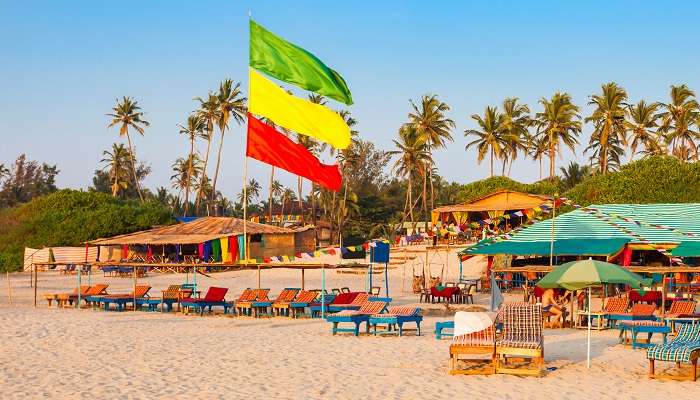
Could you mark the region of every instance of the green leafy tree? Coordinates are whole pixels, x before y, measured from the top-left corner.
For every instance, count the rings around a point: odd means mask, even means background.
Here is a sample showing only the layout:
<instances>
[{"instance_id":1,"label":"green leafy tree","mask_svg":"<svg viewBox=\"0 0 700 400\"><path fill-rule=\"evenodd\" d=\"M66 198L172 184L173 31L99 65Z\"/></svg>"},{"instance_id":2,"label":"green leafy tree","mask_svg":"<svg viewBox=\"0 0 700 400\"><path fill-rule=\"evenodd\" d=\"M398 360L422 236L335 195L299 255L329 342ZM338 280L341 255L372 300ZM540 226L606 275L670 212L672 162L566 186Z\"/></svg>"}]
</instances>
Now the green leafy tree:
<instances>
[{"instance_id":1,"label":"green leafy tree","mask_svg":"<svg viewBox=\"0 0 700 400\"><path fill-rule=\"evenodd\" d=\"M529 128L532 124L529 107L525 104L520 104L518 98L506 98L502 104L502 114L504 118L503 125L503 137L505 142L505 146L503 154L503 166L502 175L506 175L506 164L508 167L508 171L507 175L510 175L510 168L513 161L517 158L520 151L526 153L529 148L530 139Z\"/></svg>"},{"instance_id":2,"label":"green leafy tree","mask_svg":"<svg viewBox=\"0 0 700 400\"><path fill-rule=\"evenodd\" d=\"M490 161L490 176L493 177L494 162L494 158L502 158L504 153L506 152L507 142L504 137L505 116L498 111L496 107L487 106L484 113L483 117L477 114L473 114L471 118L478 123L479 129L471 129L465 130L465 137L475 136L477 138L467 144L465 149L467 150L475 146L477 150L477 161L480 165L488 153Z\"/></svg>"},{"instance_id":3,"label":"green leafy tree","mask_svg":"<svg viewBox=\"0 0 700 400\"><path fill-rule=\"evenodd\" d=\"M21 203L25 203L37 197L56 191L55 178L59 172L56 165L51 166L45 163L40 164L36 161L28 160L25 154L21 154L16 160L10 171L3 166L3 176L4 178L0 192L0 207L10 207Z\"/></svg>"},{"instance_id":4,"label":"green leafy tree","mask_svg":"<svg viewBox=\"0 0 700 400\"><path fill-rule=\"evenodd\" d=\"M210 92L206 100L199 97L194 98L200 103L199 109L195 112L205 121L205 129L200 135L207 143L204 161L203 172L200 179L195 204L195 209L199 211L201 201L208 198L202 190L211 186L210 180L208 176L208 165L211 146L213 138L215 124L217 124L221 117L221 113L219 105L219 98ZM214 193L210 189L209 194Z\"/></svg>"},{"instance_id":5,"label":"green leafy tree","mask_svg":"<svg viewBox=\"0 0 700 400\"><path fill-rule=\"evenodd\" d=\"M619 154L609 154L617 148L623 148L626 144L626 124L625 124L627 92L613 81L602 85L602 93L591 96L588 104L595 107L591 115L584 119L586 123L592 123L594 128L586 151L593 150L598 163L598 171L603 174L609 172L609 162L619 163Z\"/></svg>"},{"instance_id":6,"label":"green leafy tree","mask_svg":"<svg viewBox=\"0 0 700 400\"><path fill-rule=\"evenodd\" d=\"M698 152L695 141L700 139L700 132L698 132L698 118L700 118L700 107L695 97L695 92L691 90L685 85L671 86L670 96L672 101L662 105L663 110L660 115L661 121L659 132L664 135L673 155L679 157L683 160L690 160L698 158Z\"/></svg>"},{"instance_id":7,"label":"green leafy tree","mask_svg":"<svg viewBox=\"0 0 700 400\"><path fill-rule=\"evenodd\" d=\"M113 143L112 147L112 151L103 151L104 158L100 161L106 164L104 169L108 170L108 173L111 184L111 192L113 197L117 197L122 190L126 190L129 186L129 183L133 181L130 176L131 172L129 168L129 164L131 159L128 149L122 144Z\"/></svg>"},{"instance_id":8,"label":"green leafy tree","mask_svg":"<svg viewBox=\"0 0 700 400\"><path fill-rule=\"evenodd\" d=\"M578 184L582 182L591 175L591 171L590 166L586 165L582 166L575 162L571 161L567 168L559 167L562 175L562 182L565 188L568 189L572 188Z\"/></svg>"},{"instance_id":9,"label":"green leafy tree","mask_svg":"<svg viewBox=\"0 0 700 400\"><path fill-rule=\"evenodd\" d=\"M129 129L133 129L143 136L145 131L144 128L150 126L149 122L143 119L143 113L138 105L138 102L130 97L124 96L121 101L117 98L115 107L113 107L112 112L106 115L113 119L107 127L119 126L119 135L127 137L129 149L129 153L131 160L131 166L135 184L139 199L143 202L144 198L141 191L136 169L135 156L130 134Z\"/></svg>"},{"instance_id":10,"label":"green leafy tree","mask_svg":"<svg viewBox=\"0 0 700 400\"><path fill-rule=\"evenodd\" d=\"M641 99L637 104L627 106L627 118L624 123L629 134L629 143L632 159L637 150L641 146L643 150L641 152L646 156L661 155L665 153L665 146L657 132L659 116L658 112L659 108L659 103L647 103Z\"/></svg>"},{"instance_id":11,"label":"green leafy tree","mask_svg":"<svg viewBox=\"0 0 700 400\"><path fill-rule=\"evenodd\" d=\"M394 172L407 179L408 187L406 193L406 199L404 207L404 221L408 215L411 221L415 222L413 211L414 205L412 196L413 192L413 183L416 178L426 176L426 166L429 165L430 153L427 144L421 139L420 135L412 125L406 125L399 130L399 138L393 142L397 150L388 152L389 156L397 156L393 169Z\"/></svg>"},{"instance_id":12,"label":"green leafy tree","mask_svg":"<svg viewBox=\"0 0 700 400\"><path fill-rule=\"evenodd\" d=\"M572 103L571 96L567 93L556 92L551 99L543 98L539 101L543 108L541 112L536 113L535 122L537 129L537 134L543 136L547 146L547 151L550 161L550 166L549 171L551 180L555 179L555 159L557 155L560 155L562 143L567 146L573 151L578 142L577 138L583 128L580 120L579 107Z\"/></svg>"},{"instance_id":13,"label":"green leafy tree","mask_svg":"<svg viewBox=\"0 0 700 400\"><path fill-rule=\"evenodd\" d=\"M194 169L195 153L195 149L194 145L197 138L202 137L206 127L206 123L200 114L192 113L188 118L185 126L182 125L178 125L180 129L179 133L187 136L187 138L190 144L190 149L188 159L189 163L187 167L187 174L189 178L185 181L189 184L183 189L185 190L184 207L184 216L187 216L189 209L189 195L193 182L191 178L195 176Z\"/></svg>"}]
</instances>

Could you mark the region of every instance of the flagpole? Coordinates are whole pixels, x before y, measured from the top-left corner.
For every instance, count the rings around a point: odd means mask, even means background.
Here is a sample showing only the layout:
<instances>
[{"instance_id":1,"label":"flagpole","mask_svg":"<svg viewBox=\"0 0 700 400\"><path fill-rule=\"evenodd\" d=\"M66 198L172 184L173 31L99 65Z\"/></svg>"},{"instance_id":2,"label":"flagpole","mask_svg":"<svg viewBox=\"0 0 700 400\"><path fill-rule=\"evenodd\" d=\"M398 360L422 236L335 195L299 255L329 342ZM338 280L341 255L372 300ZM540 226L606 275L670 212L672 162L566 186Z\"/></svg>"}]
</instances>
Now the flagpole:
<instances>
[{"instance_id":1,"label":"flagpole","mask_svg":"<svg viewBox=\"0 0 700 400\"><path fill-rule=\"evenodd\" d=\"M244 246L243 246L245 258L239 256L240 261L246 260L247 262L248 256L247 222L247 208L248 204L247 199L247 179L248 159L247 155L248 147L248 137L247 133L249 121L246 117L246 138L245 145L243 169L243 226ZM252 13L250 9L248 12L249 20L249 25L252 18ZM249 90L248 99L250 99L250 71L249 74Z\"/></svg>"}]
</instances>

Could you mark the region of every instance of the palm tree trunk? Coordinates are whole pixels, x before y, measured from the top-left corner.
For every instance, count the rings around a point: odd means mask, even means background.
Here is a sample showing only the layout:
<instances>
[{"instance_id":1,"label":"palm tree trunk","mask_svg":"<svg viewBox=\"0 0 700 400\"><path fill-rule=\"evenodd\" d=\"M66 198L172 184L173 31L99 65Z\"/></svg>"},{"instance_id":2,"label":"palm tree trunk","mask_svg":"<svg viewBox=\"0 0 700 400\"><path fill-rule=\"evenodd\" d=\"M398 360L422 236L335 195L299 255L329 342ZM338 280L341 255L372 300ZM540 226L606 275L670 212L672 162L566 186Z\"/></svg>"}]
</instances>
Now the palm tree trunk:
<instances>
[{"instance_id":1,"label":"palm tree trunk","mask_svg":"<svg viewBox=\"0 0 700 400\"><path fill-rule=\"evenodd\" d=\"M505 176L505 171L507 159L508 158L504 157L502 163L502 172L501 176Z\"/></svg>"},{"instance_id":2,"label":"palm tree trunk","mask_svg":"<svg viewBox=\"0 0 700 400\"><path fill-rule=\"evenodd\" d=\"M549 145L550 149L549 153L550 163L550 180L554 180L555 157L556 156L555 152L555 148L554 144L553 139L550 134L550 141Z\"/></svg>"},{"instance_id":3,"label":"palm tree trunk","mask_svg":"<svg viewBox=\"0 0 700 400\"><path fill-rule=\"evenodd\" d=\"M286 193L283 193L283 195L281 203L281 213L283 219L284 213L286 202Z\"/></svg>"},{"instance_id":4,"label":"palm tree trunk","mask_svg":"<svg viewBox=\"0 0 700 400\"><path fill-rule=\"evenodd\" d=\"M493 147L491 147L490 152L490 177L493 177L493 168L494 154Z\"/></svg>"},{"instance_id":5,"label":"palm tree trunk","mask_svg":"<svg viewBox=\"0 0 700 400\"><path fill-rule=\"evenodd\" d=\"M268 222L269 224L272 220L272 205L273 197L272 188L274 180L275 167L273 165L271 168L270 178L269 189L269 202L268 207L269 205L269 217Z\"/></svg>"},{"instance_id":6,"label":"palm tree trunk","mask_svg":"<svg viewBox=\"0 0 700 400\"><path fill-rule=\"evenodd\" d=\"M543 177L542 178L543 173L542 169L543 165L542 161L542 157L541 154L538 158L539 162L539 180L541 181Z\"/></svg>"},{"instance_id":7,"label":"palm tree trunk","mask_svg":"<svg viewBox=\"0 0 700 400\"><path fill-rule=\"evenodd\" d=\"M212 191L211 195L212 199L216 198L216 189L217 181L220 165L221 156L224 139L225 130L221 129L221 137L218 149L217 156L217 160L215 170L212 186ZM215 207L215 216L218 216L218 207Z\"/></svg>"},{"instance_id":8,"label":"palm tree trunk","mask_svg":"<svg viewBox=\"0 0 700 400\"><path fill-rule=\"evenodd\" d=\"M430 193L431 197L430 202L431 206L430 208L432 211L435 207L434 206L434 186L432 178L432 171L431 169L429 178L430 186Z\"/></svg>"},{"instance_id":9,"label":"palm tree trunk","mask_svg":"<svg viewBox=\"0 0 700 400\"><path fill-rule=\"evenodd\" d=\"M343 198L343 204L338 216L338 237L339 245L343 246L342 245L342 230L344 226L345 222L346 205L348 188L348 182L346 178L345 183Z\"/></svg>"},{"instance_id":10,"label":"palm tree trunk","mask_svg":"<svg viewBox=\"0 0 700 400\"><path fill-rule=\"evenodd\" d=\"M315 245L317 246L319 241L318 234L318 230L316 218L315 191L314 192L315 185L312 180L311 185L311 190L310 194L311 198L311 211L312 215L311 216L312 224L314 225L315 239Z\"/></svg>"},{"instance_id":11,"label":"palm tree trunk","mask_svg":"<svg viewBox=\"0 0 700 400\"><path fill-rule=\"evenodd\" d=\"M203 168L203 171L200 183L200 190L198 191L197 198L195 206L195 211L198 213L202 197L202 193L203 185L207 177L207 169L211 143L211 130L207 140L207 148L205 156L205 160Z\"/></svg>"},{"instance_id":12,"label":"palm tree trunk","mask_svg":"<svg viewBox=\"0 0 700 400\"><path fill-rule=\"evenodd\" d=\"M409 171L408 180L408 189L409 209L409 213L411 220L412 224L413 223L415 222L413 213L412 192L412 183L411 174Z\"/></svg>"},{"instance_id":13,"label":"palm tree trunk","mask_svg":"<svg viewBox=\"0 0 700 400\"><path fill-rule=\"evenodd\" d=\"M302 220L302 224L304 221L303 205L302 192L302 179L299 175L298 178L298 198L299 212L301 216Z\"/></svg>"},{"instance_id":14,"label":"palm tree trunk","mask_svg":"<svg viewBox=\"0 0 700 400\"><path fill-rule=\"evenodd\" d=\"M130 154L130 158L133 175L136 188L141 202L143 202L143 197L140 188L140 186L136 171L134 153L130 136L129 132L127 130L126 134L128 141L129 148Z\"/></svg>"},{"instance_id":15,"label":"palm tree trunk","mask_svg":"<svg viewBox=\"0 0 700 400\"><path fill-rule=\"evenodd\" d=\"M423 178L422 197L423 195L422 201L424 216L424 222L425 230L427 233L428 227L428 218L429 220L427 213L427 175L428 173L426 169L423 174Z\"/></svg>"},{"instance_id":16,"label":"palm tree trunk","mask_svg":"<svg viewBox=\"0 0 700 400\"><path fill-rule=\"evenodd\" d=\"M192 135L191 140L191 144L189 157L188 174L187 179L188 177L185 194L184 216L187 216L189 209L189 198L190 186L192 182L192 173L193 167L192 162L194 147L194 138Z\"/></svg>"}]
</instances>

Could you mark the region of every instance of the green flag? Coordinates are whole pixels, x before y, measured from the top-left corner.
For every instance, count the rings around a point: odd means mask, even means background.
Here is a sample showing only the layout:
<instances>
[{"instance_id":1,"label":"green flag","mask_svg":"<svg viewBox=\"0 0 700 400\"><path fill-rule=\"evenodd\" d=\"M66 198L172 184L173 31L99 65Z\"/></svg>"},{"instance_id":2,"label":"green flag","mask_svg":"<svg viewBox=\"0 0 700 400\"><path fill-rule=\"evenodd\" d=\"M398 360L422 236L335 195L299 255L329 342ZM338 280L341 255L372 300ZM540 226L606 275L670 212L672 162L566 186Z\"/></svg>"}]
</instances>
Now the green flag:
<instances>
[{"instance_id":1,"label":"green flag","mask_svg":"<svg viewBox=\"0 0 700 400\"><path fill-rule=\"evenodd\" d=\"M315 56L302 48L293 44L274 34L250 19L250 66L260 71L285 82L297 85L302 88L328 97L349 105L353 103L351 94L343 78L335 71L327 66Z\"/></svg>"}]
</instances>

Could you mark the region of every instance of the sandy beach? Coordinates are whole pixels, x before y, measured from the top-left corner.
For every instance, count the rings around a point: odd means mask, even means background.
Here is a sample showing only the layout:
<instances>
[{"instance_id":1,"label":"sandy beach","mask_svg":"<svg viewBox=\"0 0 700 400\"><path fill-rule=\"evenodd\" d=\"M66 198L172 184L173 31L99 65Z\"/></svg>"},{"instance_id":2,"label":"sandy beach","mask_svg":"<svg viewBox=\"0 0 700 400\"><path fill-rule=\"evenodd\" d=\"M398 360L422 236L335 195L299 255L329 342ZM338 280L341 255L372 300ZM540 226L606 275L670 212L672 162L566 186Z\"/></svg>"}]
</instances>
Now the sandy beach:
<instances>
[{"instance_id":1,"label":"sandy beach","mask_svg":"<svg viewBox=\"0 0 700 400\"><path fill-rule=\"evenodd\" d=\"M39 308L33 308L33 293L27 274L12 274L13 305L7 303L7 284L3 281L0 297L0 321L3 325L0 384L5 399L52 398L240 398L244 396L279 399L369 398L412 399L430 398L437 399L465 398L504 399L551 398L566 399L595 398L692 398L698 387L694 382L653 381L646 377L647 363L644 352L617 344L617 331L593 332L592 367L586 371L586 332L570 329L546 330L545 349L547 373L543 378L526 378L502 375L484 376L450 376L447 371L449 339L436 340L433 333L435 321L451 319L442 305L429 305L420 338L411 333L405 337L332 336L329 324L319 319L261 319L184 315L178 313L118 312L48 308L40 293L70 290L77 277L48 272L39 274ZM226 299L233 299L245 287L257 285L257 271L214 273L210 278L198 276L200 287L222 286L231 288ZM399 267L390 272L390 294L396 304L417 303L417 296L409 293L411 269ZM300 271L282 269L262 272L262 286L271 288L273 296L284 287L300 284ZM327 287L349 286L357 291L363 288L363 276L327 271ZM156 293L171 283L183 283L185 276L175 274L152 274L141 281L154 287ZM132 279L102 277L101 273L91 277L92 281L109 283L111 292L129 292ZM306 271L306 288L321 286L321 271ZM479 294L475 303L486 306L489 295ZM405 277L405 293L401 293L401 275ZM468 273L479 266L473 265L465 269ZM457 274L453 264L450 274Z\"/></svg>"}]
</instances>

